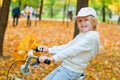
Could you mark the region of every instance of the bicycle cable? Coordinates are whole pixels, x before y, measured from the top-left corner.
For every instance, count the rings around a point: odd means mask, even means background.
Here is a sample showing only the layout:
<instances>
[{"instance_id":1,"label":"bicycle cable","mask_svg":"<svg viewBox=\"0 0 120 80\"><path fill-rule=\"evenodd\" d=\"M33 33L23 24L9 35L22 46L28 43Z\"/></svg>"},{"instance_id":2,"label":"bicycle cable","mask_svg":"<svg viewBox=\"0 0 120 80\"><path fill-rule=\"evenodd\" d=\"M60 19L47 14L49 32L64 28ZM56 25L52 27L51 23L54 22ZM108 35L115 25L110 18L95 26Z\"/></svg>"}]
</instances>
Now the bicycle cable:
<instances>
[{"instance_id":1,"label":"bicycle cable","mask_svg":"<svg viewBox=\"0 0 120 80\"><path fill-rule=\"evenodd\" d=\"M12 67L14 65L18 62L25 62L25 60L17 60L19 61L14 61L16 62L12 63L7 72L7 80L8 80L8 77L10 70Z\"/></svg>"}]
</instances>

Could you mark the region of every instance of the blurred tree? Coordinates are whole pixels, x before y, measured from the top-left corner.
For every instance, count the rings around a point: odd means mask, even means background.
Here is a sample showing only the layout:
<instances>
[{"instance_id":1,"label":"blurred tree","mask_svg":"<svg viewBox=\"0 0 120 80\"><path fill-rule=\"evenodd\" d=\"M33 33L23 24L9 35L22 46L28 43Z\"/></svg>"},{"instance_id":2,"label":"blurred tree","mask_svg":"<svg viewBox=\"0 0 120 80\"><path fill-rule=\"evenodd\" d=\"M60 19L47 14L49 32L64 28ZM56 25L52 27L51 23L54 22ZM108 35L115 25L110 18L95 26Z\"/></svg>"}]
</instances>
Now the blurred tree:
<instances>
[{"instance_id":1,"label":"blurred tree","mask_svg":"<svg viewBox=\"0 0 120 80\"><path fill-rule=\"evenodd\" d=\"M2 5L3 0L0 0L0 8Z\"/></svg>"},{"instance_id":2,"label":"blurred tree","mask_svg":"<svg viewBox=\"0 0 120 80\"><path fill-rule=\"evenodd\" d=\"M120 0L117 2L111 2L113 3L108 6L111 11L116 14L120 15Z\"/></svg>"},{"instance_id":3,"label":"blurred tree","mask_svg":"<svg viewBox=\"0 0 120 80\"><path fill-rule=\"evenodd\" d=\"M120 11L119 9L120 9L117 5L116 7L115 4L120 4L120 0L89 0L89 6L90 6L96 9L97 12L99 16L102 15L102 22L105 22L107 18L105 17L109 16L109 12L111 9L111 11L116 13L116 12ZM114 11L115 10L117 11ZM100 14L101 13L103 14Z\"/></svg>"},{"instance_id":4,"label":"blurred tree","mask_svg":"<svg viewBox=\"0 0 120 80\"><path fill-rule=\"evenodd\" d=\"M106 22L106 11L105 7L106 9L105 0L102 0L102 14L103 16L102 21L105 22Z\"/></svg>"},{"instance_id":5,"label":"blurred tree","mask_svg":"<svg viewBox=\"0 0 120 80\"><path fill-rule=\"evenodd\" d=\"M21 9L21 0L19 0L19 6Z\"/></svg>"},{"instance_id":6,"label":"blurred tree","mask_svg":"<svg viewBox=\"0 0 120 80\"><path fill-rule=\"evenodd\" d=\"M55 15L56 9L59 5L56 4L57 0L45 0L45 13L49 14L46 16L48 16L47 19L50 15L50 18L53 18ZM60 0L59 3L60 5Z\"/></svg>"},{"instance_id":7,"label":"blurred tree","mask_svg":"<svg viewBox=\"0 0 120 80\"><path fill-rule=\"evenodd\" d=\"M63 6L64 8L65 1L66 1L66 8L67 10L69 0L47 0L43 0L44 2L43 1L44 8L42 8L42 13L43 13L41 17L52 18L50 17L55 18L59 18L57 17L62 18L63 17L63 13L62 13L64 9ZM35 1L31 0L11 0L11 7L12 9L17 6L20 5L21 5L21 10L24 9L25 4L26 5L30 5L28 4L32 5L32 6L35 10L39 12L40 10L40 8L41 0L33 0ZM75 11L76 11L75 7L76 9L75 5L76 7L76 0L70 0L71 1L71 5L70 3L72 9ZM65 15L67 11L66 9L65 13Z\"/></svg>"},{"instance_id":8,"label":"blurred tree","mask_svg":"<svg viewBox=\"0 0 120 80\"><path fill-rule=\"evenodd\" d=\"M41 20L42 13L43 5L43 0L40 1L40 5L39 16L39 20Z\"/></svg>"},{"instance_id":9,"label":"blurred tree","mask_svg":"<svg viewBox=\"0 0 120 80\"><path fill-rule=\"evenodd\" d=\"M1 8L0 19L0 56L3 56L3 52L2 54L3 50L3 44L4 36L7 25L9 12L10 4L11 0L3 0L3 4Z\"/></svg>"},{"instance_id":10,"label":"blurred tree","mask_svg":"<svg viewBox=\"0 0 120 80\"><path fill-rule=\"evenodd\" d=\"M1 13L1 5L0 7L0 15Z\"/></svg>"},{"instance_id":11,"label":"blurred tree","mask_svg":"<svg viewBox=\"0 0 120 80\"><path fill-rule=\"evenodd\" d=\"M66 7L67 1L65 0L65 2L63 10L63 23L65 18Z\"/></svg>"},{"instance_id":12,"label":"blurred tree","mask_svg":"<svg viewBox=\"0 0 120 80\"><path fill-rule=\"evenodd\" d=\"M51 18L52 18L54 14L53 11L53 7L55 3L55 0L50 0L50 14Z\"/></svg>"},{"instance_id":13,"label":"blurred tree","mask_svg":"<svg viewBox=\"0 0 120 80\"><path fill-rule=\"evenodd\" d=\"M76 16L78 12L82 7L87 7L88 5L88 0L77 0L77 5ZM73 39L79 32L79 30L77 26L77 23L75 21L75 26Z\"/></svg>"},{"instance_id":14,"label":"blurred tree","mask_svg":"<svg viewBox=\"0 0 120 80\"><path fill-rule=\"evenodd\" d=\"M1 8L3 1L4 0L0 0L0 14L1 12Z\"/></svg>"},{"instance_id":15,"label":"blurred tree","mask_svg":"<svg viewBox=\"0 0 120 80\"><path fill-rule=\"evenodd\" d=\"M71 8L70 9L71 5L71 0L68 0L68 5L67 12L67 16L68 18L67 19L69 18L72 22L73 12ZM69 20L67 20L67 21L68 21ZM68 25L67 24L67 26L68 26Z\"/></svg>"},{"instance_id":16,"label":"blurred tree","mask_svg":"<svg viewBox=\"0 0 120 80\"><path fill-rule=\"evenodd\" d=\"M0 14L1 12L1 5L0 7Z\"/></svg>"}]
</instances>

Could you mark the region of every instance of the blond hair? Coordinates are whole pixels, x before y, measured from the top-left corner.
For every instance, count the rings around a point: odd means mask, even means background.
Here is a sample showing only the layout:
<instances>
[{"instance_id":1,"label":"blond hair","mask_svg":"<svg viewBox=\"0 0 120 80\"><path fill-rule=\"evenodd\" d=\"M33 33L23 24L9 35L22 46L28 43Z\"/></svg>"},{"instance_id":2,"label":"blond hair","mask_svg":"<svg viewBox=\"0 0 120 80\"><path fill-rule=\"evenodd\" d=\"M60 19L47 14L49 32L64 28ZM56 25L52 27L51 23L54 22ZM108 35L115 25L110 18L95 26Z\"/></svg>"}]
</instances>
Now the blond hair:
<instances>
[{"instance_id":1,"label":"blond hair","mask_svg":"<svg viewBox=\"0 0 120 80\"><path fill-rule=\"evenodd\" d=\"M97 18L95 18L95 17L90 15L89 17L88 15L88 19L91 23L93 27L93 30L97 30L97 26L98 22Z\"/></svg>"}]
</instances>

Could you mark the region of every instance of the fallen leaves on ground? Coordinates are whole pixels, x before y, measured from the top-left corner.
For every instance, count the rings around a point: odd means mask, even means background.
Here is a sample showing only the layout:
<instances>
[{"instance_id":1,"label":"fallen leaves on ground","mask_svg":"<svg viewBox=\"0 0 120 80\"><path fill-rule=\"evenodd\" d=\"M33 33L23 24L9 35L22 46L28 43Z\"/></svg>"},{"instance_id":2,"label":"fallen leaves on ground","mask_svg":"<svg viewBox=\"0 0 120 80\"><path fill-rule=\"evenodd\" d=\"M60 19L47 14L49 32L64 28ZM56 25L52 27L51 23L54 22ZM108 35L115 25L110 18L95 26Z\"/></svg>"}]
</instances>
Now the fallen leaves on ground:
<instances>
[{"instance_id":1,"label":"fallen leaves on ground","mask_svg":"<svg viewBox=\"0 0 120 80\"><path fill-rule=\"evenodd\" d=\"M73 36L74 26L74 22L64 22L64 23L61 21L47 20L37 21L37 23L36 25L34 20L32 23L32 26L26 26L26 21L24 20L20 20L19 23L19 25L15 27L12 26L12 22L10 21L9 20L8 26L6 30L6 33L4 41L4 54L5 56L9 56L11 57L0 58L0 70L1 68L0 75L0 80L6 80L7 71L12 63L18 60L25 60L27 56L27 52L31 49L36 47L39 45L43 46L44 45L50 47L54 46L55 45L59 45L64 44L71 40ZM101 48L100 53L96 55L92 61L90 62L85 70L85 72L87 76L85 80L119 80L120 78L120 54L120 36L119 31L120 33L120 27L119 25L115 25L104 23L100 23L98 27L98 31L100 32L101 44ZM52 63L49 65L40 64L40 66L45 70L43 71L39 69L41 68L32 68L31 70L31 74L27 76L27 79L30 80L40 80L57 67L60 63L56 64ZM20 65L24 63L20 62L10 70L10 75L15 75L19 74ZM52 56L45 53L40 53L34 53L34 55L38 56L43 55ZM21 76L20 74L19 77Z\"/></svg>"}]
</instances>

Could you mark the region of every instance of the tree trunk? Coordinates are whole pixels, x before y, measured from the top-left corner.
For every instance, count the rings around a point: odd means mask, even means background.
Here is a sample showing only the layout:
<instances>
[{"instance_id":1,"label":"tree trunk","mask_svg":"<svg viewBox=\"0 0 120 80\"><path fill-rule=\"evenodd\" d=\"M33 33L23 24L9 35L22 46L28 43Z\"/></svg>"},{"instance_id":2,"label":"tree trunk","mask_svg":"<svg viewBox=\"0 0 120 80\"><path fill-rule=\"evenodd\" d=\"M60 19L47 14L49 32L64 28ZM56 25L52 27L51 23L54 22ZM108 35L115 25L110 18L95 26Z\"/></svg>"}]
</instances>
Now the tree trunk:
<instances>
[{"instance_id":1,"label":"tree trunk","mask_svg":"<svg viewBox=\"0 0 120 80\"><path fill-rule=\"evenodd\" d=\"M77 5L76 16L78 12L82 7L87 7L88 5L88 0L77 0ZM79 32L79 30L77 26L77 23L75 22L74 34L73 39Z\"/></svg>"},{"instance_id":2,"label":"tree trunk","mask_svg":"<svg viewBox=\"0 0 120 80\"><path fill-rule=\"evenodd\" d=\"M3 56L3 44L4 36L7 25L8 20L9 10L11 0L3 0L3 5L1 9L0 20L0 56Z\"/></svg>"},{"instance_id":3,"label":"tree trunk","mask_svg":"<svg viewBox=\"0 0 120 80\"><path fill-rule=\"evenodd\" d=\"M106 16L105 5L103 5L102 10L102 14L103 16L102 21L105 22L106 20Z\"/></svg>"},{"instance_id":4,"label":"tree trunk","mask_svg":"<svg viewBox=\"0 0 120 80\"><path fill-rule=\"evenodd\" d=\"M51 6L51 12L50 15L52 19L53 17L53 4L51 4L50 8Z\"/></svg>"},{"instance_id":5,"label":"tree trunk","mask_svg":"<svg viewBox=\"0 0 120 80\"><path fill-rule=\"evenodd\" d=\"M41 0L40 5L39 16L39 20L41 20L42 12L43 4L43 0Z\"/></svg>"},{"instance_id":6,"label":"tree trunk","mask_svg":"<svg viewBox=\"0 0 120 80\"><path fill-rule=\"evenodd\" d=\"M0 8L0 16L1 14L1 6Z\"/></svg>"},{"instance_id":7,"label":"tree trunk","mask_svg":"<svg viewBox=\"0 0 120 80\"><path fill-rule=\"evenodd\" d=\"M19 0L19 6L21 10L21 0Z\"/></svg>"},{"instance_id":8,"label":"tree trunk","mask_svg":"<svg viewBox=\"0 0 120 80\"><path fill-rule=\"evenodd\" d=\"M66 0L65 1L63 12L63 22L64 22L66 9Z\"/></svg>"}]
</instances>

